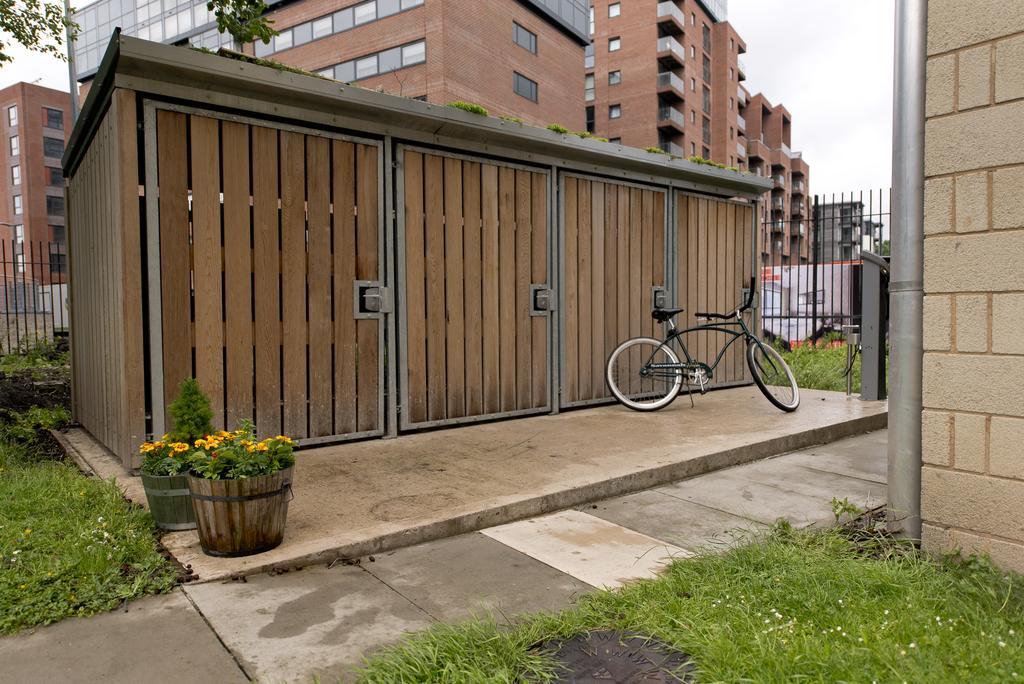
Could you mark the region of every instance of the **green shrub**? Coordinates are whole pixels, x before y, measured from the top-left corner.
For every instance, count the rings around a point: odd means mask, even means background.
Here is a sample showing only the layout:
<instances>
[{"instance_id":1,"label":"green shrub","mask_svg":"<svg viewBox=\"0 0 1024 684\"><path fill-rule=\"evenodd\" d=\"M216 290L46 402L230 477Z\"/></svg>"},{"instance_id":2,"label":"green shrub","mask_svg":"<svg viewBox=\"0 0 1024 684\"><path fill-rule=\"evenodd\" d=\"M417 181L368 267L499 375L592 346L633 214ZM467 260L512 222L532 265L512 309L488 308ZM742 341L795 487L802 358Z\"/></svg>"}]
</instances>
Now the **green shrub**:
<instances>
[{"instance_id":1,"label":"green shrub","mask_svg":"<svg viewBox=\"0 0 1024 684\"><path fill-rule=\"evenodd\" d=\"M489 114L487 109L477 104L463 101L454 101L447 104L447 106L465 111L474 114L482 116L488 116Z\"/></svg>"},{"instance_id":2,"label":"green shrub","mask_svg":"<svg viewBox=\"0 0 1024 684\"><path fill-rule=\"evenodd\" d=\"M594 139L598 141L607 143L610 142L608 138L598 136L594 136Z\"/></svg>"},{"instance_id":3,"label":"green shrub","mask_svg":"<svg viewBox=\"0 0 1024 684\"><path fill-rule=\"evenodd\" d=\"M578 137L582 139L592 138L593 134L588 131L573 131L572 133Z\"/></svg>"},{"instance_id":4,"label":"green shrub","mask_svg":"<svg viewBox=\"0 0 1024 684\"><path fill-rule=\"evenodd\" d=\"M556 123L552 123L547 126L547 129L556 133L561 134L566 134L570 131L565 127L561 125Z\"/></svg>"},{"instance_id":5,"label":"green shrub","mask_svg":"<svg viewBox=\"0 0 1024 684\"><path fill-rule=\"evenodd\" d=\"M508 122L513 123L523 124L525 122L521 118L513 116L501 115L499 118L504 121Z\"/></svg>"},{"instance_id":6,"label":"green shrub","mask_svg":"<svg viewBox=\"0 0 1024 684\"><path fill-rule=\"evenodd\" d=\"M169 410L174 426L171 436L175 441L184 442L190 445L200 438L213 432L213 427L211 422L213 415L208 398L202 391L197 380L193 378L188 378L181 383L177 398L171 403Z\"/></svg>"},{"instance_id":7,"label":"green shrub","mask_svg":"<svg viewBox=\"0 0 1024 684\"><path fill-rule=\"evenodd\" d=\"M655 154L667 155L668 153L663 150L659 147L652 146L644 148L646 152L650 153Z\"/></svg>"},{"instance_id":8,"label":"green shrub","mask_svg":"<svg viewBox=\"0 0 1024 684\"><path fill-rule=\"evenodd\" d=\"M23 447L30 453L36 453L43 458L61 458L61 451L47 431L64 428L71 422L71 416L67 409L61 407L47 408L36 406L23 411L15 411L5 410L0 413L0 441L15 443Z\"/></svg>"}]
</instances>

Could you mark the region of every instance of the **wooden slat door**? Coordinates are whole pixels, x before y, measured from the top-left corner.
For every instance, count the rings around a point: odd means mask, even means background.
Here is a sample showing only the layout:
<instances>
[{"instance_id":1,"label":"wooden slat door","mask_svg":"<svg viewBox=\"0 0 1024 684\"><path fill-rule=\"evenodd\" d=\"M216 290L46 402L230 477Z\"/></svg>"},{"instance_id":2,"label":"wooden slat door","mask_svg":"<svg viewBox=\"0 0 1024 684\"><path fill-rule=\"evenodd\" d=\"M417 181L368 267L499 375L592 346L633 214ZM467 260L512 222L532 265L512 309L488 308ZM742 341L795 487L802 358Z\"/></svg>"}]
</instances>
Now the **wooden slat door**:
<instances>
[{"instance_id":1,"label":"wooden slat door","mask_svg":"<svg viewBox=\"0 0 1024 684\"><path fill-rule=\"evenodd\" d=\"M666 192L662 189L564 173L563 178L563 250L561 256L563 265L561 359L561 406L565 407L610 401L611 396L605 381L605 363L616 346L630 337L659 335L663 332L651 317L653 288L667 287Z\"/></svg>"},{"instance_id":2,"label":"wooden slat door","mask_svg":"<svg viewBox=\"0 0 1024 684\"><path fill-rule=\"evenodd\" d=\"M676 264L675 275L675 306L684 307L687 311L676 320L680 328L701 324L695 317L696 312L712 312L727 313L741 303L743 288L748 287L752 269L753 250L752 239L752 206L739 203L677 192L675 198ZM751 379L746 366L744 344L738 340L728 348L715 372L710 386L717 387L749 383ZM699 333L686 334L685 343L694 359L711 365L723 345L731 338L726 333ZM752 325L751 314L747 313L746 323Z\"/></svg>"},{"instance_id":3,"label":"wooden slat door","mask_svg":"<svg viewBox=\"0 0 1024 684\"><path fill-rule=\"evenodd\" d=\"M399 337L402 348L400 427L408 429L549 411L549 370L550 315L532 311L531 286L549 284L548 174L541 171L414 148L400 148L400 189L399 322Z\"/></svg>"},{"instance_id":4,"label":"wooden slat door","mask_svg":"<svg viewBox=\"0 0 1024 684\"><path fill-rule=\"evenodd\" d=\"M210 398L216 427L236 428L242 420L253 420L260 435L287 434L297 439L319 441L382 434L384 372L381 349L382 320L356 317L353 289L355 280L377 281L381 275L380 145L252 121L229 120L206 114L156 108L155 115L157 154L155 166L159 197L160 309L161 313L163 402L165 411L183 379L194 375ZM168 413L163 429L173 427Z\"/></svg>"}]
</instances>

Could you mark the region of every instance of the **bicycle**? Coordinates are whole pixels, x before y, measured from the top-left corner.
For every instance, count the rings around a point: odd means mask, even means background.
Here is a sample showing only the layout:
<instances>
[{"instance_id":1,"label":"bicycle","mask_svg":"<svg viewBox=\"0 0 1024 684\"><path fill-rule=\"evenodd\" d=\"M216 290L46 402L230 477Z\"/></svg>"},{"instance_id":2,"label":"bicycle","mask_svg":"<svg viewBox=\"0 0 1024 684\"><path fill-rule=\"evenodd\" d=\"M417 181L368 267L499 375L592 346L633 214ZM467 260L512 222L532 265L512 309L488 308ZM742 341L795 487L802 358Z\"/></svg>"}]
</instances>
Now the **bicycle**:
<instances>
[{"instance_id":1,"label":"bicycle","mask_svg":"<svg viewBox=\"0 0 1024 684\"><path fill-rule=\"evenodd\" d=\"M791 412L798 408L801 399L794 375L778 351L755 336L743 321L743 314L750 309L753 302L755 281L752 277L746 301L730 313L697 313L695 318L710 321L681 330L676 328L675 316L686 310L682 308L654 308L651 316L658 322L670 326L664 341L649 337L638 337L624 341L611 353L606 366L606 381L611 392L624 406L637 411L653 411L669 406L681 392L684 378L692 406L695 385L704 395L715 370L731 345L741 338L746 344L746 360L755 383L770 402L782 411ZM682 337L691 332L719 332L731 336L710 365L693 359ZM673 349L674 342L682 352L685 362L681 362Z\"/></svg>"}]
</instances>

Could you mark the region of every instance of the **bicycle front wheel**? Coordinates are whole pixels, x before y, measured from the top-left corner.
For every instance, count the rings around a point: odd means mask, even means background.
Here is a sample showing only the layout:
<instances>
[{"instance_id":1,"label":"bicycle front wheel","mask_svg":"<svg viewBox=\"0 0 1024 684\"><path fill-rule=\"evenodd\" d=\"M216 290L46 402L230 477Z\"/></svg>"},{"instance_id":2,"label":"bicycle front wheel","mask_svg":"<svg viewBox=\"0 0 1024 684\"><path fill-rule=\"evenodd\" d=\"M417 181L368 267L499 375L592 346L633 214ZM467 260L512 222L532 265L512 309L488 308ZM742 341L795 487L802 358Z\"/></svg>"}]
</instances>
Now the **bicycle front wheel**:
<instances>
[{"instance_id":1,"label":"bicycle front wheel","mask_svg":"<svg viewBox=\"0 0 1024 684\"><path fill-rule=\"evenodd\" d=\"M633 338L622 343L610 354L606 369L606 379L609 389L619 402L631 409L639 411L653 411L669 405L678 395L684 376L678 358L670 347L653 338Z\"/></svg>"},{"instance_id":2,"label":"bicycle front wheel","mask_svg":"<svg viewBox=\"0 0 1024 684\"><path fill-rule=\"evenodd\" d=\"M747 349L747 363L756 384L769 401L781 410L788 412L795 411L800 401L799 391L794 375L780 354L770 345L750 340Z\"/></svg>"}]
</instances>

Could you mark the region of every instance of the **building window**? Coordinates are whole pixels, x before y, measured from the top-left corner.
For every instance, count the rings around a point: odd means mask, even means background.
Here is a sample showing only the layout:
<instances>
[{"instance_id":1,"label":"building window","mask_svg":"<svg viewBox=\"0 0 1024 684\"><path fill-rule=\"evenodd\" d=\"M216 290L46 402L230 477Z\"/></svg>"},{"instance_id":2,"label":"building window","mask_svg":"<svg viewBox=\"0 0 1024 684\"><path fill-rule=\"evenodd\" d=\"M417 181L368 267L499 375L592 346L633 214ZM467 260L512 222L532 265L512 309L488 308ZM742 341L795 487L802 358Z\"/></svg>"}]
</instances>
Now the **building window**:
<instances>
[{"instance_id":1,"label":"building window","mask_svg":"<svg viewBox=\"0 0 1024 684\"><path fill-rule=\"evenodd\" d=\"M710 156L711 157L709 148L705 147L702 147L702 156L706 159L710 159Z\"/></svg>"},{"instance_id":2,"label":"building window","mask_svg":"<svg viewBox=\"0 0 1024 684\"><path fill-rule=\"evenodd\" d=\"M608 75L608 85L618 85L621 81L621 70L616 70L614 71L610 71Z\"/></svg>"},{"instance_id":3,"label":"building window","mask_svg":"<svg viewBox=\"0 0 1024 684\"><path fill-rule=\"evenodd\" d=\"M16 164L11 167L11 181L12 185L17 185L21 183L21 170L20 165Z\"/></svg>"},{"instance_id":4,"label":"building window","mask_svg":"<svg viewBox=\"0 0 1024 684\"><path fill-rule=\"evenodd\" d=\"M729 100L729 109L731 112L734 108L734 98L730 97Z\"/></svg>"},{"instance_id":5,"label":"building window","mask_svg":"<svg viewBox=\"0 0 1024 684\"><path fill-rule=\"evenodd\" d=\"M729 129L729 139L732 140L734 139L734 128L730 126Z\"/></svg>"},{"instance_id":6,"label":"building window","mask_svg":"<svg viewBox=\"0 0 1024 684\"><path fill-rule=\"evenodd\" d=\"M378 68L378 55L373 55L356 60L355 65L355 77L357 80L373 76L379 73Z\"/></svg>"},{"instance_id":7,"label":"building window","mask_svg":"<svg viewBox=\"0 0 1024 684\"><path fill-rule=\"evenodd\" d=\"M20 224L14 226L14 230L15 242L18 245L22 245L24 242L24 226Z\"/></svg>"},{"instance_id":8,"label":"building window","mask_svg":"<svg viewBox=\"0 0 1024 684\"><path fill-rule=\"evenodd\" d=\"M592 105L585 107L586 125L586 130L591 133L595 133L595 107Z\"/></svg>"},{"instance_id":9,"label":"building window","mask_svg":"<svg viewBox=\"0 0 1024 684\"><path fill-rule=\"evenodd\" d=\"M695 78L691 77L691 90L692 92L696 92L696 85Z\"/></svg>"},{"instance_id":10,"label":"building window","mask_svg":"<svg viewBox=\"0 0 1024 684\"><path fill-rule=\"evenodd\" d=\"M702 142L706 145L711 145L711 122L709 118L703 118L702 125ZM708 158L707 154L704 154L705 158Z\"/></svg>"},{"instance_id":11,"label":"building window","mask_svg":"<svg viewBox=\"0 0 1024 684\"><path fill-rule=\"evenodd\" d=\"M537 54L537 38L536 34L513 21L513 40L516 44L534 54Z\"/></svg>"},{"instance_id":12,"label":"building window","mask_svg":"<svg viewBox=\"0 0 1024 684\"><path fill-rule=\"evenodd\" d=\"M696 147L694 142L691 142L691 156L696 156Z\"/></svg>"},{"instance_id":13,"label":"building window","mask_svg":"<svg viewBox=\"0 0 1024 684\"><path fill-rule=\"evenodd\" d=\"M593 42L585 47L584 64L585 69L593 69L595 64L594 47Z\"/></svg>"},{"instance_id":14,"label":"building window","mask_svg":"<svg viewBox=\"0 0 1024 684\"><path fill-rule=\"evenodd\" d=\"M695 124L696 120L696 111L692 109L691 108L690 117L690 121Z\"/></svg>"},{"instance_id":15,"label":"building window","mask_svg":"<svg viewBox=\"0 0 1024 684\"><path fill-rule=\"evenodd\" d=\"M595 100L595 78L593 74L587 74L585 77L585 90L584 88L585 101L589 102Z\"/></svg>"},{"instance_id":16,"label":"building window","mask_svg":"<svg viewBox=\"0 0 1024 684\"><path fill-rule=\"evenodd\" d=\"M536 82L514 71L513 89L517 94L533 102L538 102L538 88Z\"/></svg>"},{"instance_id":17,"label":"building window","mask_svg":"<svg viewBox=\"0 0 1024 684\"><path fill-rule=\"evenodd\" d=\"M62 110L47 107L43 107L44 119L44 126L51 129L60 130L64 130L64 115Z\"/></svg>"},{"instance_id":18,"label":"building window","mask_svg":"<svg viewBox=\"0 0 1024 684\"><path fill-rule=\"evenodd\" d=\"M696 18L695 13L691 13L691 26L695 26L696 22Z\"/></svg>"},{"instance_id":19,"label":"building window","mask_svg":"<svg viewBox=\"0 0 1024 684\"><path fill-rule=\"evenodd\" d=\"M376 54L365 56L355 60L351 60L317 71L322 75L344 82L349 82L397 70L409 66L425 62L425 41L418 42L388 49Z\"/></svg>"},{"instance_id":20,"label":"building window","mask_svg":"<svg viewBox=\"0 0 1024 684\"><path fill-rule=\"evenodd\" d=\"M50 228L52 236L52 241L63 244L66 242L66 233L65 226L61 225L51 225Z\"/></svg>"},{"instance_id":21,"label":"building window","mask_svg":"<svg viewBox=\"0 0 1024 684\"><path fill-rule=\"evenodd\" d=\"M64 141L61 139L44 136L43 139L43 154L47 157L59 158L63 156L64 150Z\"/></svg>"},{"instance_id":22,"label":"building window","mask_svg":"<svg viewBox=\"0 0 1024 684\"><path fill-rule=\"evenodd\" d=\"M58 196L46 195L46 211L48 216L64 216L65 205L64 204L64 197Z\"/></svg>"},{"instance_id":23,"label":"building window","mask_svg":"<svg viewBox=\"0 0 1024 684\"><path fill-rule=\"evenodd\" d=\"M20 215L22 212L22 197L19 193L13 196L13 215Z\"/></svg>"},{"instance_id":24,"label":"building window","mask_svg":"<svg viewBox=\"0 0 1024 684\"><path fill-rule=\"evenodd\" d=\"M15 135L10 137L9 142L9 146L10 154L12 157L20 155L20 147L19 136Z\"/></svg>"},{"instance_id":25,"label":"building window","mask_svg":"<svg viewBox=\"0 0 1024 684\"><path fill-rule=\"evenodd\" d=\"M619 37L609 38L608 45L608 52L614 52L620 50L621 46L621 40Z\"/></svg>"},{"instance_id":26,"label":"building window","mask_svg":"<svg viewBox=\"0 0 1024 684\"><path fill-rule=\"evenodd\" d=\"M695 59L695 46L691 44L690 49L690 55L691 59Z\"/></svg>"},{"instance_id":27,"label":"building window","mask_svg":"<svg viewBox=\"0 0 1024 684\"><path fill-rule=\"evenodd\" d=\"M12 105L7 108L8 123L10 127L18 126L18 110L17 105Z\"/></svg>"},{"instance_id":28,"label":"building window","mask_svg":"<svg viewBox=\"0 0 1024 684\"><path fill-rule=\"evenodd\" d=\"M702 93L702 108L704 113L711 114L711 93L710 89L705 86Z\"/></svg>"},{"instance_id":29,"label":"building window","mask_svg":"<svg viewBox=\"0 0 1024 684\"><path fill-rule=\"evenodd\" d=\"M589 10L588 22L589 30L589 35L593 35L595 31L595 15L594 8L591 6Z\"/></svg>"},{"instance_id":30,"label":"building window","mask_svg":"<svg viewBox=\"0 0 1024 684\"><path fill-rule=\"evenodd\" d=\"M53 186L63 186L63 176L60 168L52 167L46 167L48 176L47 174L48 185Z\"/></svg>"},{"instance_id":31,"label":"building window","mask_svg":"<svg viewBox=\"0 0 1024 684\"><path fill-rule=\"evenodd\" d=\"M401 47L402 59L402 67L420 63L425 62L425 41L419 41L419 42Z\"/></svg>"},{"instance_id":32,"label":"building window","mask_svg":"<svg viewBox=\"0 0 1024 684\"><path fill-rule=\"evenodd\" d=\"M333 26L332 17L329 16L313 21L312 26L312 36L314 40L331 34L333 30Z\"/></svg>"},{"instance_id":33,"label":"building window","mask_svg":"<svg viewBox=\"0 0 1024 684\"><path fill-rule=\"evenodd\" d=\"M711 63L710 58L704 54L702 62L702 77L705 83L710 83L711 79Z\"/></svg>"},{"instance_id":34,"label":"building window","mask_svg":"<svg viewBox=\"0 0 1024 684\"><path fill-rule=\"evenodd\" d=\"M354 24L357 25L373 21L377 18L377 11L376 2L370 2L357 5L353 8L354 12L353 16Z\"/></svg>"},{"instance_id":35,"label":"building window","mask_svg":"<svg viewBox=\"0 0 1024 684\"><path fill-rule=\"evenodd\" d=\"M610 138L609 141L611 143L617 144L621 143L621 139L622 138L619 137L615 138Z\"/></svg>"},{"instance_id":36,"label":"building window","mask_svg":"<svg viewBox=\"0 0 1024 684\"><path fill-rule=\"evenodd\" d=\"M734 69L735 68L731 67L729 69L729 80L734 80Z\"/></svg>"},{"instance_id":37,"label":"building window","mask_svg":"<svg viewBox=\"0 0 1024 684\"><path fill-rule=\"evenodd\" d=\"M609 106L609 119L617 119L621 117L621 104L614 104Z\"/></svg>"},{"instance_id":38,"label":"building window","mask_svg":"<svg viewBox=\"0 0 1024 684\"><path fill-rule=\"evenodd\" d=\"M23 253L15 255L15 259L18 273L25 273L26 267L26 262L25 255L26 254Z\"/></svg>"},{"instance_id":39,"label":"building window","mask_svg":"<svg viewBox=\"0 0 1024 684\"><path fill-rule=\"evenodd\" d=\"M293 33L291 29L287 29L280 32L273 40L274 51L279 51L288 49L293 47Z\"/></svg>"},{"instance_id":40,"label":"building window","mask_svg":"<svg viewBox=\"0 0 1024 684\"><path fill-rule=\"evenodd\" d=\"M67 255L64 247L62 243L51 243L49 246L50 254L49 256L50 260L49 264L51 273L65 273L67 268Z\"/></svg>"},{"instance_id":41,"label":"building window","mask_svg":"<svg viewBox=\"0 0 1024 684\"><path fill-rule=\"evenodd\" d=\"M704 51L710 53L711 49L711 29L707 24L703 24L702 37L703 47Z\"/></svg>"},{"instance_id":42,"label":"building window","mask_svg":"<svg viewBox=\"0 0 1024 684\"><path fill-rule=\"evenodd\" d=\"M608 14L609 18L614 18L620 16L621 12L621 3L616 2L608 5Z\"/></svg>"}]
</instances>

